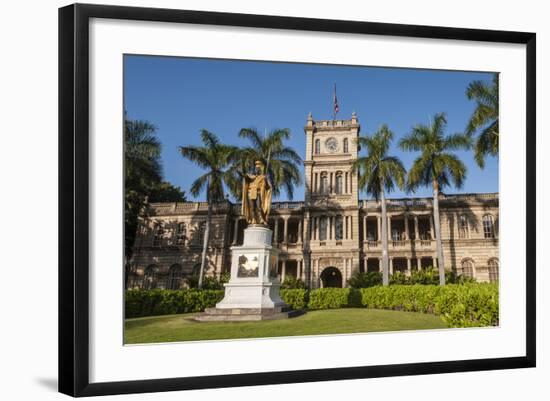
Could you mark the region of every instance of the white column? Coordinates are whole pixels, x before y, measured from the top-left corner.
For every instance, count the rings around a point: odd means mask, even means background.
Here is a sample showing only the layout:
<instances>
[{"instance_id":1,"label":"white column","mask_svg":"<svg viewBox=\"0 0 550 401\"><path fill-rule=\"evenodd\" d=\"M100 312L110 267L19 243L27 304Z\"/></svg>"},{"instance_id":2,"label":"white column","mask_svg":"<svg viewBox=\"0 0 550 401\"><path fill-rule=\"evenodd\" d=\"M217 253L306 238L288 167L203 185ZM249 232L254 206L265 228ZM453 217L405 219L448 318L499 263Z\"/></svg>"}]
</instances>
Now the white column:
<instances>
[{"instance_id":1,"label":"white column","mask_svg":"<svg viewBox=\"0 0 550 401\"><path fill-rule=\"evenodd\" d=\"M318 193L318 173L315 173L314 176L314 182L312 192L317 193Z\"/></svg>"},{"instance_id":2,"label":"white column","mask_svg":"<svg viewBox=\"0 0 550 401\"><path fill-rule=\"evenodd\" d=\"M419 240L419 235L418 220L418 216L416 215L414 215L414 222L415 236L415 240Z\"/></svg>"},{"instance_id":3,"label":"white column","mask_svg":"<svg viewBox=\"0 0 550 401\"><path fill-rule=\"evenodd\" d=\"M363 238L365 242L367 239L368 230L367 227L367 215L365 215L364 218L363 230L364 234Z\"/></svg>"},{"instance_id":4,"label":"white column","mask_svg":"<svg viewBox=\"0 0 550 401\"><path fill-rule=\"evenodd\" d=\"M405 215L404 220L404 224L405 232L404 239L407 240L409 239L409 230L408 219L409 221L408 215Z\"/></svg>"},{"instance_id":5,"label":"white column","mask_svg":"<svg viewBox=\"0 0 550 401\"><path fill-rule=\"evenodd\" d=\"M316 240L319 240L320 230L320 217L316 217Z\"/></svg>"},{"instance_id":6,"label":"white column","mask_svg":"<svg viewBox=\"0 0 550 401\"><path fill-rule=\"evenodd\" d=\"M348 239L348 231L347 233L348 226L347 222L348 216L343 215L345 216L342 217L343 223L343 239Z\"/></svg>"},{"instance_id":7,"label":"white column","mask_svg":"<svg viewBox=\"0 0 550 401\"><path fill-rule=\"evenodd\" d=\"M382 258L377 259L379 260L379 272L383 272L382 262Z\"/></svg>"},{"instance_id":8,"label":"white column","mask_svg":"<svg viewBox=\"0 0 550 401\"><path fill-rule=\"evenodd\" d=\"M420 271L421 269L421 258L418 257L417 260L417 270Z\"/></svg>"},{"instance_id":9,"label":"white column","mask_svg":"<svg viewBox=\"0 0 550 401\"><path fill-rule=\"evenodd\" d=\"M391 225L391 216L388 216L388 241L392 241L392 236L391 232L392 234Z\"/></svg>"},{"instance_id":10,"label":"white column","mask_svg":"<svg viewBox=\"0 0 550 401\"><path fill-rule=\"evenodd\" d=\"M344 259L344 265L342 281L342 288L346 287L345 286L347 275L349 259L345 258L347 259Z\"/></svg>"},{"instance_id":11,"label":"white column","mask_svg":"<svg viewBox=\"0 0 550 401\"><path fill-rule=\"evenodd\" d=\"M389 271L390 275L393 275L393 258L389 258Z\"/></svg>"},{"instance_id":12,"label":"white column","mask_svg":"<svg viewBox=\"0 0 550 401\"><path fill-rule=\"evenodd\" d=\"M381 220L382 222L381 216L378 216L377 221L377 241L381 241Z\"/></svg>"},{"instance_id":13,"label":"white column","mask_svg":"<svg viewBox=\"0 0 550 401\"><path fill-rule=\"evenodd\" d=\"M349 235L349 239L353 239L353 216L349 216L349 224L350 230Z\"/></svg>"},{"instance_id":14,"label":"white column","mask_svg":"<svg viewBox=\"0 0 550 401\"><path fill-rule=\"evenodd\" d=\"M435 239L434 232L434 228L433 215L429 215L430 227L431 240Z\"/></svg>"},{"instance_id":15,"label":"white column","mask_svg":"<svg viewBox=\"0 0 550 401\"><path fill-rule=\"evenodd\" d=\"M300 217L298 224L298 234L297 238L299 243L301 243L303 242L302 225L302 217Z\"/></svg>"},{"instance_id":16,"label":"white column","mask_svg":"<svg viewBox=\"0 0 550 401\"><path fill-rule=\"evenodd\" d=\"M348 185L348 172L345 172L345 189L344 189L346 194L349 193L348 190L349 186Z\"/></svg>"},{"instance_id":17,"label":"white column","mask_svg":"<svg viewBox=\"0 0 550 401\"><path fill-rule=\"evenodd\" d=\"M288 243L288 217L287 217L283 219L284 221L284 238L283 242L286 243Z\"/></svg>"},{"instance_id":18,"label":"white column","mask_svg":"<svg viewBox=\"0 0 550 401\"><path fill-rule=\"evenodd\" d=\"M409 258L407 258L407 270L409 277L411 274L411 269L412 271L411 264L411 259Z\"/></svg>"},{"instance_id":19,"label":"white column","mask_svg":"<svg viewBox=\"0 0 550 401\"><path fill-rule=\"evenodd\" d=\"M331 235L330 239L333 240L335 239L335 216L331 216L330 219L330 230Z\"/></svg>"},{"instance_id":20,"label":"white column","mask_svg":"<svg viewBox=\"0 0 550 401\"><path fill-rule=\"evenodd\" d=\"M282 263L282 269L281 282L284 282L286 273L286 260L283 260Z\"/></svg>"},{"instance_id":21,"label":"white column","mask_svg":"<svg viewBox=\"0 0 550 401\"><path fill-rule=\"evenodd\" d=\"M434 269L437 268L437 259L436 257L432 257L432 260L433 266L432 266Z\"/></svg>"},{"instance_id":22,"label":"white column","mask_svg":"<svg viewBox=\"0 0 550 401\"><path fill-rule=\"evenodd\" d=\"M278 218L274 218L274 237L272 242L276 245L278 244L278 232L279 220Z\"/></svg>"}]
</instances>

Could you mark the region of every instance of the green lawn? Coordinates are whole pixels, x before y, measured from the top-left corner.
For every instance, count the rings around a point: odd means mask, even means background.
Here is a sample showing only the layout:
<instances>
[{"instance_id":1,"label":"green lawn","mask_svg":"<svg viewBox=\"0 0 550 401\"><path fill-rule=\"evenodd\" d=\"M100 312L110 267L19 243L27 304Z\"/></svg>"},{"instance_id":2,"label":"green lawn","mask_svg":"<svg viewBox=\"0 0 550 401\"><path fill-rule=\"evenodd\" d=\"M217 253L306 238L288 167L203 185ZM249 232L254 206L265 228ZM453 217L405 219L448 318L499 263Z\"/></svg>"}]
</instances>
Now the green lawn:
<instances>
[{"instance_id":1,"label":"green lawn","mask_svg":"<svg viewBox=\"0 0 550 401\"><path fill-rule=\"evenodd\" d=\"M242 322L195 322L184 318L193 314L167 315L141 318L127 319L125 323L125 344L156 343L178 341L232 339L305 335L328 334L355 333L385 331L430 329L446 328L446 326L440 317L430 314L358 308L331 310L311 311L301 316L290 319L270 321Z\"/></svg>"}]
</instances>

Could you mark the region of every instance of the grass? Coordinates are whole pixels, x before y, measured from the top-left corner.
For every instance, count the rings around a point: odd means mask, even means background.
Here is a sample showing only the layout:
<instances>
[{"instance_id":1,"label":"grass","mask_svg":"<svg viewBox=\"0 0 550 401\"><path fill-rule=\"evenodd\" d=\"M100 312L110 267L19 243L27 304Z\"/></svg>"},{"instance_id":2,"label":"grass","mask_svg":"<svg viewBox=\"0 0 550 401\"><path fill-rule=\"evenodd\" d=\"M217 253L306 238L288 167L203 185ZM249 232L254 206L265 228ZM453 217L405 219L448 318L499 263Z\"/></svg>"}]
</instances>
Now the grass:
<instances>
[{"instance_id":1,"label":"grass","mask_svg":"<svg viewBox=\"0 0 550 401\"><path fill-rule=\"evenodd\" d=\"M430 314L358 308L315 311L310 311L304 315L290 319L270 321L242 322L197 322L184 319L194 314L183 314L127 319L125 323L125 344L131 344L171 342L178 341L209 340L270 337L329 334L358 333L387 331L406 330L438 329L447 327L440 317Z\"/></svg>"}]
</instances>

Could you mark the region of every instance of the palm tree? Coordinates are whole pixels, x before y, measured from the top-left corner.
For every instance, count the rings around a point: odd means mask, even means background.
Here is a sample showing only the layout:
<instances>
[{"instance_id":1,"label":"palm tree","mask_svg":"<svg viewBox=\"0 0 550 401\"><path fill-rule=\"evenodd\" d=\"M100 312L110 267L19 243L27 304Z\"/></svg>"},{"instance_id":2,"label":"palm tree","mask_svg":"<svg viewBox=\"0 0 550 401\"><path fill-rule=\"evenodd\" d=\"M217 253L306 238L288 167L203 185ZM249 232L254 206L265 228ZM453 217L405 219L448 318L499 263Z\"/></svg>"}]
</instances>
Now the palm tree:
<instances>
[{"instance_id":1,"label":"palm tree","mask_svg":"<svg viewBox=\"0 0 550 401\"><path fill-rule=\"evenodd\" d=\"M208 131L203 129L200 134L204 146L182 146L178 148L183 157L193 162L206 171L192 183L190 190L191 194L196 197L205 189L208 206L207 218L203 241L203 246L200 271L199 273L198 288L202 288L204 274L206 261L206 254L208 246L213 204L224 200L224 184L227 183L228 175L227 168L235 151L234 147L222 144L216 135Z\"/></svg>"},{"instance_id":2,"label":"palm tree","mask_svg":"<svg viewBox=\"0 0 550 401\"><path fill-rule=\"evenodd\" d=\"M145 205L147 197L156 184L161 181L162 171L160 160L161 150L161 143L155 135L155 126L147 121L127 119L125 115L124 128L125 178L125 258L129 259L136 233L138 216Z\"/></svg>"},{"instance_id":3,"label":"palm tree","mask_svg":"<svg viewBox=\"0 0 550 401\"><path fill-rule=\"evenodd\" d=\"M471 82L467 88L466 95L469 100L475 100L477 105L468 123L466 130L466 135L473 136L476 131L480 131L474 143L474 156L477 163L483 169L485 165L485 158L487 155L498 156L499 142L499 82L498 75L494 73L492 82L490 84L486 82L478 80Z\"/></svg>"},{"instance_id":4,"label":"palm tree","mask_svg":"<svg viewBox=\"0 0 550 401\"><path fill-rule=\"evenodd\" d=\"M240 138L248 138L252 145L239 150L232 158L231 178L228 186L236 199L241 199L242 181L243 175L252 170L256 160L262 161L268 168L267 173L272 183L273 189L273 196L279 197L283 187L289 199L292 201L295 187L301 185L302 181L299 165L303 162L301 158L293 148L284 145L284 141L290 139L290 131L287 129L275 129L271 131L266 135L260 135L256 129L252 128L242 128L239 133Z\"/></svg>"},{"instance_id":5,"label":"palm tree","mask_svg":"<svg viewBox=\"0 0 550 401\"><path fill-rule=\"evenodd\" d=\"M371 136L358 137L356 141L359 146L364 146L367 151L367 156L357 158L353 163L352 168L354 172L359 172L358 184L360 189L365 191L373 196L376 200L380 200L381 205L382 219L381 233L382 237L382 247L383 285L389 285L389 270L387 220L386 193L392 192L396 184L401 188L404 186L406 173L402 163L396 156L388 156L388 152L394 135L387 125L383 125Z\"/></svg>"},{"instance_id":6,"label":"palm tree","mask_svg":"<svg viewBox=\"0 0 550 401\"><path fill-rule=\"evenodd\" d=\"M464 134L444 135L447 122L445 113L440 113L435 115L433 122L429 125L417 124L408 135L400 140L400 148L406 151L418 151L422 153L415 160L408 174L407 189L413 193L419 186L433 186L433 215L437 249L440 285L445 285L445 274L443 253L441 237L439 209L439 194L441 189L453 183L456 188L461 188L467 173L466 165L450 150L468 149L470 145L470 138Z\"/></svg>"}]
</instances>

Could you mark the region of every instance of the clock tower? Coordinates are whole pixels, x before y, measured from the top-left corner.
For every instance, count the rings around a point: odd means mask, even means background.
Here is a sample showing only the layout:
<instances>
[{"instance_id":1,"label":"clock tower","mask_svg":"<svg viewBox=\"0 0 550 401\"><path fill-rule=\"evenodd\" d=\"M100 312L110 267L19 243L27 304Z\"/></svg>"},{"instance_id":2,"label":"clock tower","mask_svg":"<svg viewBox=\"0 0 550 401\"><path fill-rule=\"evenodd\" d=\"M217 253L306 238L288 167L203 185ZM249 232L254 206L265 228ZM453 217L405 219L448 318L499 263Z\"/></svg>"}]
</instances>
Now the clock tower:
<instances>
[{"instance_id":1,"label":"clock tower","mask_svg":"<svg viewBox=\"0 0 550 401\"><path fill-rule=\"evenodd\" d=\"M357 159L358 147L355 140L359 136L360 126L356 114L353 113L350 120L314 120L310 112L304 129L306 136L305 179L306 183L305 200L307 206L317 206L354 207L358 207L358 197L357 174L352 172L352 163Z\"/></svg>"}]
</instances>

